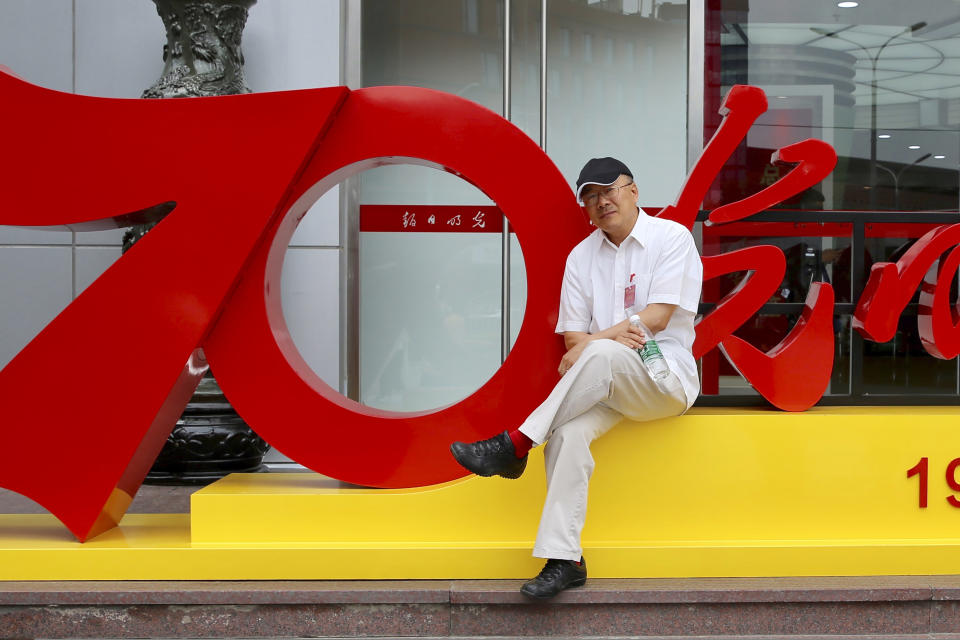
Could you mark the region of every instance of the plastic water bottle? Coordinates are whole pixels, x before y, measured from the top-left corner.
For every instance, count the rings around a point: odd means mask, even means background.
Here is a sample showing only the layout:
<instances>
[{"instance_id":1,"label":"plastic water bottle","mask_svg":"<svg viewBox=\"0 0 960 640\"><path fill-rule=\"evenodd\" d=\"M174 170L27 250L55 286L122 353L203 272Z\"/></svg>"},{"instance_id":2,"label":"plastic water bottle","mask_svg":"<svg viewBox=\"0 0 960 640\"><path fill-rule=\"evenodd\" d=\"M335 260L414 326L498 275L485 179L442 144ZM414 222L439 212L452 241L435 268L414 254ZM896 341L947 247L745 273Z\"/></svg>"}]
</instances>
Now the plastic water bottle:
<instances>
[{"instance_id":1,"label":"plastic water bottle","mask_svg":"<svg viewBox=\"0 0 960 640\"><path fill-rule=\"evenodd\" d=\"M643 324L638 315L632 315L629 319L631 326L638 328L643 332L646 341L643 347L636 349L642 361L655 381L660 381L666 378L670 372L667 364L657 344L648 328Z\"/></svg>"}]
</instances>

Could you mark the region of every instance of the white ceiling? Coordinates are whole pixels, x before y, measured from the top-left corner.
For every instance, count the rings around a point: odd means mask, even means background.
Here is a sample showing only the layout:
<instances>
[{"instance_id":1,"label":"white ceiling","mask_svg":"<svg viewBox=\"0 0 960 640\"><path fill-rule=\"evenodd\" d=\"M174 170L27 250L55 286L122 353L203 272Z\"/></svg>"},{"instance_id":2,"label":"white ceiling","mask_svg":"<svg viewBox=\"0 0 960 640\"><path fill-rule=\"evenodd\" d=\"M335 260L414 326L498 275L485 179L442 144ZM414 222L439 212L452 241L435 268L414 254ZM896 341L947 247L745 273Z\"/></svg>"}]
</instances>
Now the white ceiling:
<instances>
[{"instance_id":1,"label":"white ceiling","mask_svg":"<svg viewBox=\"0 0 960 640\"><path fill-rule=\"evenodd\" d=\"M921 162L924 166L958 167L958 134L955 126L885 126L899 121L905 110L930 107L929 99L960 100L960 0L860 0L860 6L852 9L837 8L835 0L802 0L790 2L782 0L754 0L747 11L725 11L721 43L729 45L758 45L809 46L831 51L840 51L854 57L856 120L858 129L869 124L873 82L877 84L878 132L892 136L878 142L877 157L886 162L908 164L929 153ZM869 129L849 139L849 155L865 157L869 154ZM932 155L946 155L941 160ZM921 149L908 149L914 144Z\"/></svg>"},{"instance_id":2,"label":"white ceiling","mask_svg":"<svg viewBox=\"0 0 960 640\"><path fill-rule=\"evenodd\" d=\"M740 27L751 45L808 45L828 50L841 51L856 57L855 97L858 105L869 104L876 62L876 80L878 87L878 105L910 102L932 98L960 98L960 36L931 38L905 31L903 26L863 25L840 25L810 23L799 25L749 23ZM720 38L723 44L743 44L743 38L736 29L730 29ZM960 26L960 11L958 11L958 26Z\"/></svg>"}]
</instances>

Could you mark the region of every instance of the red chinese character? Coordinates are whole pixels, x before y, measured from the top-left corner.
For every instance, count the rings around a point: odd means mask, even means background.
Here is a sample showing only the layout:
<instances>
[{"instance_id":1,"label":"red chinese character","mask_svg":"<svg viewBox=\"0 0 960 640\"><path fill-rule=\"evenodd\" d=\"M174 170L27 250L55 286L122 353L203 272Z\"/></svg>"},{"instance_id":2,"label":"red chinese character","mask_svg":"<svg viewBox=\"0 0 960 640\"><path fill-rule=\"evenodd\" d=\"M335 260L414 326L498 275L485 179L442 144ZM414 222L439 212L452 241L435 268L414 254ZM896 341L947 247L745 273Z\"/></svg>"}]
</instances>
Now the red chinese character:
<instances>
[{"instance_id":1,"label":"red chinese character","mask_svg":"<svg viewBox=\"0 0 960 640\"><path fill-rule=\"evenodd\" d=\"M771 246L758 246L717 256L703 256L704 280L743 270L749 271L744 281L698 323L693 357L701 357L717 345L731 363L764 398L781 409L793 411L805 410L817 402L828 386L833 365L833 289L828 283L814 283L809 290L803 315L788 335L776 346L765 353L732 334L768 300L782 280L786 262L781 249ZM736 85L727 94L720 111L724 118L688 178L675 204L665 208L658 215L692 227L704 196L724 163L755 121L768 107L763 91L755 87ZM772 206L812 186L825 178L836 165L837 157L831 146L819 140L806 140L783 148L773 154L771 161L798 163L787 175L754 195L711 211L708 224L720 224L742 219Z\"/></svg>"},{"instance_id":2,"label":"red chinese character","mask_svg":"<svg viewBox=\"0 0 960 640\"><path fill-rule=\"evenodd\" d=\"M853 327L866 338L878 342L886 342L894 338L900 316L919 285L921 287L918 326L922 343L926 351L937 358L951 359L960 354L960 311L956 305L950 305L950 290L960 263L960 224L941 226L931 230L913 244L896 263L880 262L872 266L869 278L855 312ZM942 264L940 256L950 251Z\"/></svg>"}]
</instances>

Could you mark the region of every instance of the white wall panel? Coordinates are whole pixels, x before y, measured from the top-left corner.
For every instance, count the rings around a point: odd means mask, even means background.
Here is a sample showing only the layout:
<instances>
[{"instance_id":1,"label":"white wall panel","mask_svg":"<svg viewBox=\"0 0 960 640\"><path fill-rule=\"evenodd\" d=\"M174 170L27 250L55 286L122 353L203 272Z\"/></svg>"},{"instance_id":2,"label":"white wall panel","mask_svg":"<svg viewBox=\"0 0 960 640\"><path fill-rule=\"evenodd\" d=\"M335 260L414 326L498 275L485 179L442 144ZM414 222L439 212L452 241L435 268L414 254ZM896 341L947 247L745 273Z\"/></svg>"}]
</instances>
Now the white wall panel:
<instances>
[{"instance_id":1,"label":"white wall panel","mask_svg":"<svg viewBox=\"0 0 960 640\"><path fill-rule=\"evenodd\" d=\"M48 88L66 92L73 92L73 17L72 0L3 0L0 10L0 64L8 67L19 76L32 83Z\"/></svg>"},{"instance_id":2,"label":"white wall panel","mask_svg":"<svg viewBox=\"0 0 960 640\"><path fill-rule=\"evenodd\" d=\"M246 61L245 72L248 85L255 92L279 91L334 86L340 85L340 2L336 0L273 0L265 2L259 2L251 8L243 39L243 49ZM331 246L339 244L339 187L334 187L323 196L303 220L291 242L291 246Z\"/></svg>"},{"instance_id":3,"label":"white wall panel","mask_svg":"<svg viewBox=\"0 0 960 640\"><path fill-rule=\"evenodd\" d=\"M85 245L115 246L119 247L122 243L122 239L126 229L123 228L119 229L112 229L103 231L77 232L75 241L78 246Z\"/></svg>"},{"instance_id":4,"label":"white wall panel","mask_svg":"<svg viewBox=\"0 0 960 640\"><path fill-rule=\"evenodd\" d=\"M72 234L68 231L56 231L41 229L7 226L0 225L0 245L70 245L72 241Z\"/></svg>"},{"instance_id":5,"label":"white wall panel","mask_svg":"<svg viewBox=\"0 0 960 640\"><path fill-rule=\"evenodd\" d=\"M75 293L78 295L92 283L121 256L121 247L77 247L75 258Z\"/></svg>"},{"instance_id":6,"label":"white wall panel","mask_svg":"<svg viewBox=\"0 0 960 640\"><path fill-rule=\"evenodd\" d=\"M0 247L0 325L0 369L4 366L61 311L71 302L72 251L70 247Z\"/></svg>"},{"instance_id":7,"label":"white wall panel","mask_svg":"<svg viewBox=\"0 0 960 640\"><path fill-rule=\"evenodd\" d=\"M153 3L148 0L81 0L76 3L76 92L86 95L126 98L138 98L142 91L158 79L163 69L162 52L166 40L165 29Z\"/></svg>"},{"instance_id":8,"label":"white wall panel","mask_svg":"<svg viewBox=\"0 0 960 640\"><path fill-rule=\"evenodd\" d=\"M256 92L288 90L339 85L340 23L340 0L263 0L252 7L243 37L243 49L246 61L245 72L249 86Z\"/></svg>"}]
</instances>

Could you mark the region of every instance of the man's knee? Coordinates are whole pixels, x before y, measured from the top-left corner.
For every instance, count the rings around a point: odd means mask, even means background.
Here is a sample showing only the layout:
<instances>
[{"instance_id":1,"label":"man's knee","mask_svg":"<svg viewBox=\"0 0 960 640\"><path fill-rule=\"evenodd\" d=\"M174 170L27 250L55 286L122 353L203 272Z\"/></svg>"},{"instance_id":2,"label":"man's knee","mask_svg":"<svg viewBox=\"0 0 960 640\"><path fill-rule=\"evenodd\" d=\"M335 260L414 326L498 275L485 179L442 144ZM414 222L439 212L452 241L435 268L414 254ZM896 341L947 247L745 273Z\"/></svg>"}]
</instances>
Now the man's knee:
<instances>
[{"instance_id":1,"label":"man's knee","mask_svg":"<svg viewBox=\"0 0 960 640\"><path fill-rule=\"evenodd\" d=\"M622 352L624 347L619 343L610 339L597 339L591 341L586 347L581 357L589 356L590 357L604 357L609 358L614 355Z\"/></svg>"},{"instance_id":2,"label":"man's knee","mask_svg":"<svg viewBox=\"0 0 960 640\"><path fill-rule=\"evenodd\" d=\"M594 360L610 364L619 361L628 360L636 356L629 347L610 339L598 339L590 342L585 349L581 357L590 360Z\"/></svg>"}]
</instances>

